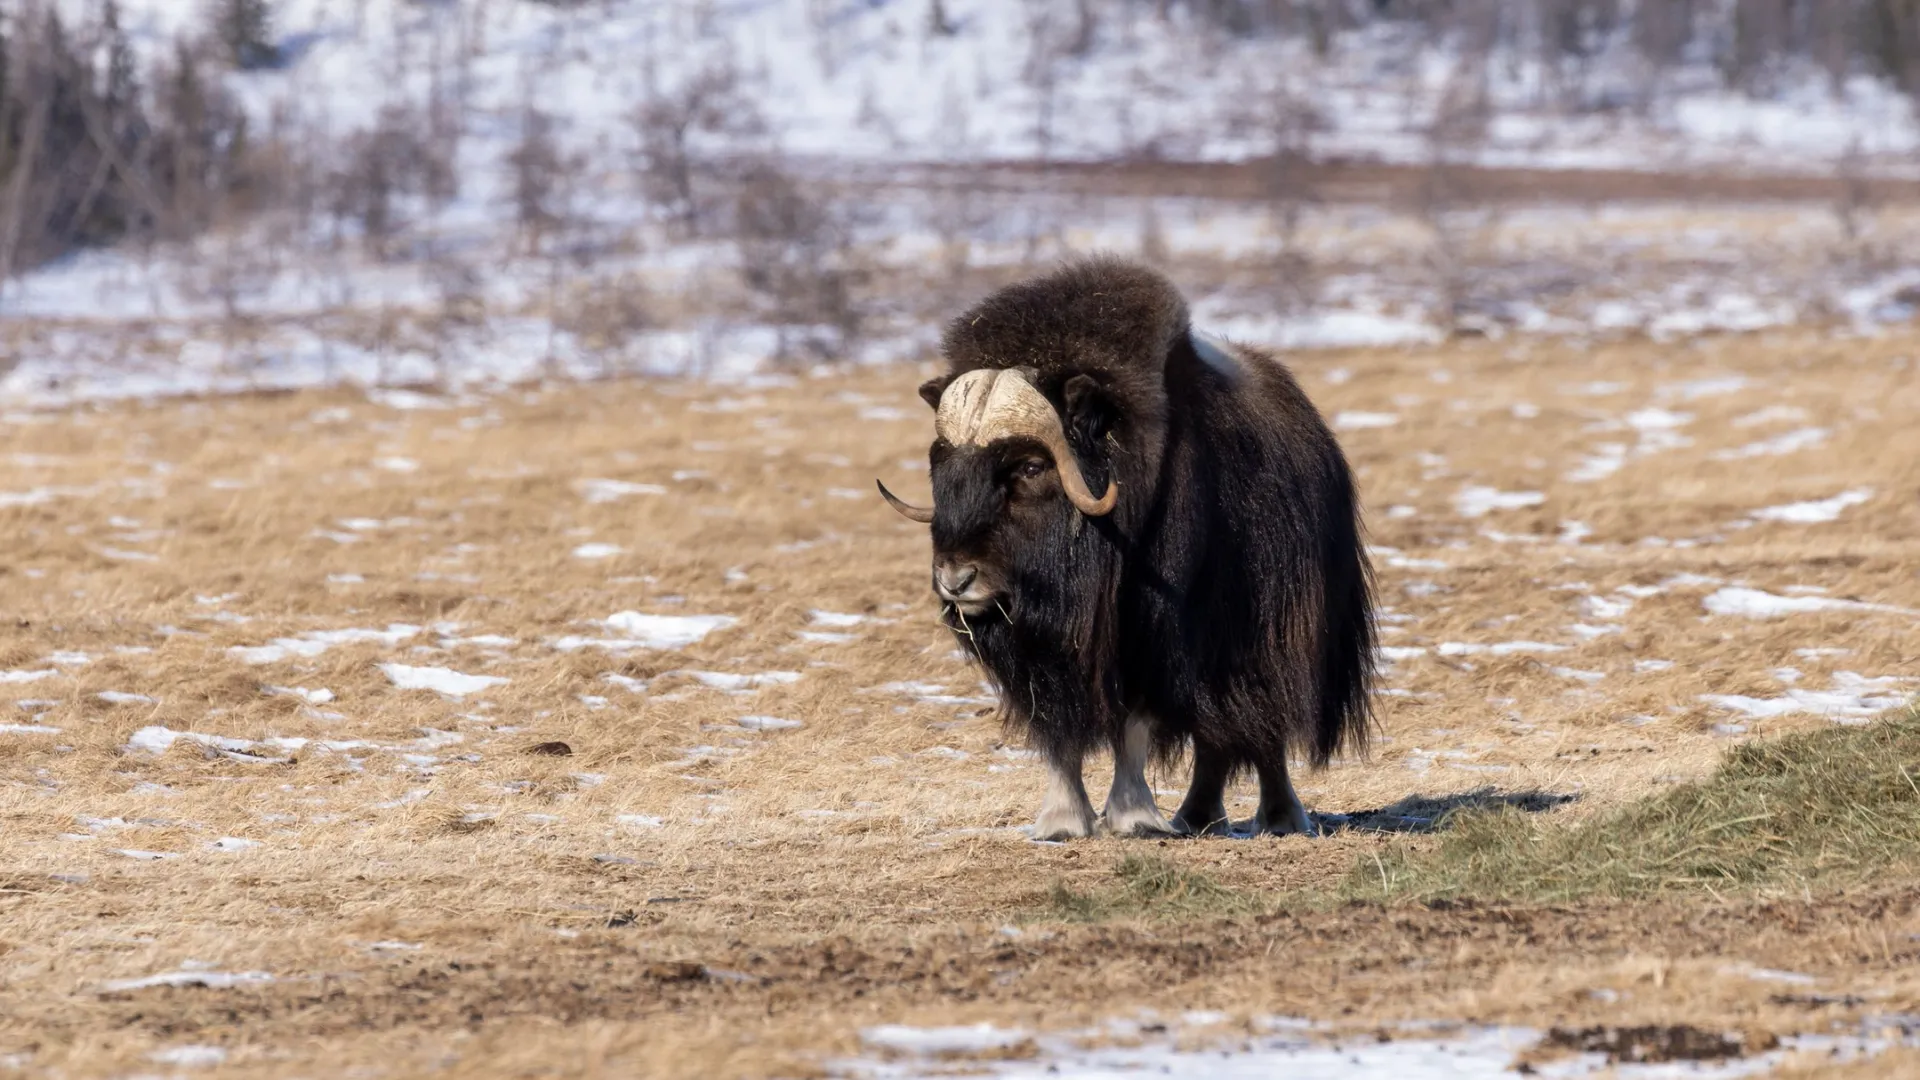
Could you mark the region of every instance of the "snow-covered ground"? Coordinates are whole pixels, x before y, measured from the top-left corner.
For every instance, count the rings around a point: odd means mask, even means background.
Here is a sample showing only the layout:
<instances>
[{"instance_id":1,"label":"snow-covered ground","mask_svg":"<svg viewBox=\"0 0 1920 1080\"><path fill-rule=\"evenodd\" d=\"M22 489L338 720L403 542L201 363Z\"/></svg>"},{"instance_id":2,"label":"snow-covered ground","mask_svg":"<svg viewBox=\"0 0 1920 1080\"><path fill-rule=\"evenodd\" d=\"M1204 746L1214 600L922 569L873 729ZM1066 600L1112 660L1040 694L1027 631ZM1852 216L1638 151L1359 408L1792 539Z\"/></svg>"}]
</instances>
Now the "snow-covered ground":
<instances>
[{"instance_id":1,"label":"snow-covered ground","mask_svg":"<svg viewBox=\"0 0 1920 1080\"><path fill-rule=\"evenodd\" d=\"M1523 1028L1399 1024L1399 1037L1334 1038L1321 1025L1285 1018L1259 1018L1251 1026L1266 1033L1249 1038L1226 1038L1224 1015L1191 1012L1173 1022L1118 1020L1078 1036L1041 1036L985 1024L934 1028L884 1024L861 1032L866 1057L835 1063L835 1074L865 1080L891 1080L952 1075L954 1060L970 1061L967 1074L1006 1078L1070 1078L1074 1080L1115 1080L1142 1075L1201 1076L1231 1080L1284 1076L1296 1080L1371 1077L1416 1080L1515 1076L1657 1078L1731 1078L1769 1075L1795 1054L1819 1054L1842 1060L1869 1058L1904 1041L1871 1035L1792 1036L1775 1050L1746 1057L1649 1063L1611 1062L1601 1053L1564 1053L1516 1067L1541 1041L1541 1033Z\"/></svg>"}]
</instances>

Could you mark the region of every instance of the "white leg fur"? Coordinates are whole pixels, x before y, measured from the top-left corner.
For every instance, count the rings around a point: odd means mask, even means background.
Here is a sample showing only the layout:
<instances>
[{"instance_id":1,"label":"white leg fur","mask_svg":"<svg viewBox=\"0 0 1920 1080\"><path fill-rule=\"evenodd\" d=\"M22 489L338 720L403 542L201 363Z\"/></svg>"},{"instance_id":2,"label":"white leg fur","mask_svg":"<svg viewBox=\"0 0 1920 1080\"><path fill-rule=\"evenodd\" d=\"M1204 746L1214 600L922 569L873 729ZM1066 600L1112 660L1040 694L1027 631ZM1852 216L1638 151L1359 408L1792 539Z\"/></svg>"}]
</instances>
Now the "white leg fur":
<instances>
[{"instance_id":1,"label":"white leg fur","mask_svg":"<svg viewBox=\"0 0 1920 1080\"><path fill-rule=\"evenodd\" d=\"M1115 747L1114 776L1103 814L1107 831L1120 836L1174 835L1175 831L1161 815L1145 775L1145 766L1152 747L1149 725L1142 717L1129 718L1121 745Z\"/></svg>"},{"instance_id":2,"label":"white leg fur","mask_svg":"<svg viewBox=\"0 0 1920 1080\"><path fill-rule=\"evenodd\" d=\"M1092 836L1097 821L1082 781L1080 757L1077 753L1064 760L1047 760L1048 779L1042 806L1034 827L1033 838L1039 840L1062 840Z\"/></svg>"}]
</instances>

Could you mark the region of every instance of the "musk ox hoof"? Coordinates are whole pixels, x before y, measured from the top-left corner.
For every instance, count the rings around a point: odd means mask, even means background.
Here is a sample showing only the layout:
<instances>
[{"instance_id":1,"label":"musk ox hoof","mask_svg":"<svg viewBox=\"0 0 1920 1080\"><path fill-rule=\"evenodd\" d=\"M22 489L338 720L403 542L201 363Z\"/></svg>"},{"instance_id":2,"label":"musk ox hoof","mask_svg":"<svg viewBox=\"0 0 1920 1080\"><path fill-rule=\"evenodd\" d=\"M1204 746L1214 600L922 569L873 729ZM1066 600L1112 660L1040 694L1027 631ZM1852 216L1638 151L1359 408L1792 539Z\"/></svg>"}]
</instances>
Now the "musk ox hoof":
<instances>
[{"instance_id":1,"label":"musk ox hoof","mask_svg":"<svg viewBox=\"0 0 1920 1080\"><path fill-rule=\"evenodd\" d=\"M1185 815L1176 815L1170 823L1170 828L1180 835L1190 837L1229 837L1233 835L1233 824L1223 813L1209 821L1199 824L1191 823Z\"/></svg>"},{"instance_id":2,"label":"musk ox hoof","mask_svg":"<svg viewBox=\"0 0 1920 1080\"><path fill-rule=\"evenodd\" d=\"M1089 806L1084 812L1069 808L1043 810L1033 828L1032 839L1045 841L1059 841L1090 837L1095 833L1096 821Z\"/></svg>"},{"instance_id":3,"label":"musk ox hoof","mask_svg":"<svg viewBox=\"0 0 1920 1080\"><path fill-rule=\"evenodd\" d=\"M1102 816L1102 820L1108 832L1117 837L1151 838L1184 835L1162 817L1154 806L1116 808L1110 805Z\"/></svg>"},{"instance_id":4,"label":"musk ox hoof","mask_svg":"<svg viewBox=\"0 0 1920 1080\"><path fill-rule=\"evenodd\" d=\"M1319 828L1309 815L1302 812L1296 815L1286 815L1270 822L1257 817L1247 823L1246 831L1255 836L1278 836L1301 835L1316 838L1321 835Z\"/></svg>"}]
</instances>

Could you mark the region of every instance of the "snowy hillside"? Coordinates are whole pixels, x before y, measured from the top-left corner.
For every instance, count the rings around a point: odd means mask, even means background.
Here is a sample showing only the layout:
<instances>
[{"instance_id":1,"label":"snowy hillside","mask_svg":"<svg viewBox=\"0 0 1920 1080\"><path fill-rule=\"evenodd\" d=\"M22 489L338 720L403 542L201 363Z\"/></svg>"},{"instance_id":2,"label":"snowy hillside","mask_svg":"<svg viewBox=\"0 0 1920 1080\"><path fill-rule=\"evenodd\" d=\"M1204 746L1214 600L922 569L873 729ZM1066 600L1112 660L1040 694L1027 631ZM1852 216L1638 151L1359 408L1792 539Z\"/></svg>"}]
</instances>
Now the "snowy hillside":
<instances>
[{"instance_id":1,"label":"snowy hillside","mask_svg":"<svg viewBox=\"0 0 1920 1080\"><path fill-rule=\"evenodd\" d=\"M1098 159L1147 153L1177 159L1232 159L1269 152L1262 115L1277 94L1306 99L1319 114L1316 154L1423 161L1436 106L1461 64L1456 49L1391 23L1341 33L1323 59L1301 38L1234 37L1200 24L1179 5L1162 21L1148 3L1105 4L1084 39L1070 5L1003 0L946 0L950 34L929 29L926 0L609 0L571 5L505 0L425 4L399 0L281 0L273 9L286 70L233 77L264 120L278 104L314 115L333 131L369 126L387 104L426 99L448 75L479 116L509 117L529 103L560 114L580 145L623 141L639 103L715 66L736 69L772 140L788 153L892 162L1031 158ZM1852 148L1887 167L1908 165L1920 144L1910 101L1884 82L1860 74L1835 82L1810 66L1782 71L1765 97L1737 93L1705 62L1655 75L1623 49L1601 54L1583 70L1578 96L1592 111L1570 108L1551 71L1535 57L1495 54L1487 70L1492 119L1483 144L1463 152L1490 165L1653 169L1738 166L1769 170L1822 170ZM136 41L158 48L204 20L196 5L178 0L122 0Z\"/></svg>"},{"instance_id":2,"label":"snowy hillside","mask_svg":"<svg viewBox=\"0 0 1920 1080\"><path fill-rule=\"evenodd\" d=\"M279 63L218 76L271 156L240 203L188 235L77 249L0 284L0 401L53 403L86 397L346 382L445 385L618 373L742 373L821 360L878 362L925 354L939 321L969 296L1041 263L1095 248L1139 253L1164 265L1194 293L1196 311L1219 331L1295 349L1428 341L1450 332L1677 335L1831 321L1859 330L1911 316L1920 296L1911 215L1845 187L1848 177L1920 175L1920 137L1910 100L1885 79L1786 57L1741 93L1716 68L1710 40L1655 70L1617 34L1600 36L1575 68L1511 44L1480 50L1400 21L1354 23L1315 48L1303 34L1228 34L1183 3L944 0L939 28L928 0L274 0L270 38ZM1236 201L1179 174L1162 196L1093 194L1061 179L982 187L983 167L1023 162L1287 160L1389 163L1444 189L1443 166L1793 174L1836 185L1834 200L1765 208L1482 204L1427 196L1390 205L1317 204L1280 175L1260 201ZM183 40L205 38L209 7L180 0L120 0L120 24L153 89ZM77 26L98 14L100 0L57 0Z\"/></svg>"}]
</instances>

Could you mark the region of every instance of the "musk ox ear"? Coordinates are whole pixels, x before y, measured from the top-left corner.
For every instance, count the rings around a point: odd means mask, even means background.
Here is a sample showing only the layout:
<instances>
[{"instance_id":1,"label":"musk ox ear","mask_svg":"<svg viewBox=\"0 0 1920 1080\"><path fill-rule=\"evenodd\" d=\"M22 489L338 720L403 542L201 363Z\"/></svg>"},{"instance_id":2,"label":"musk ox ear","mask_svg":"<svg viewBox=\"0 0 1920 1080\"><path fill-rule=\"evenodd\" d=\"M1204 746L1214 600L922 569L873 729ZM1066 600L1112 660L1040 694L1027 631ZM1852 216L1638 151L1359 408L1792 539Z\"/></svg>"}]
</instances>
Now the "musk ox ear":
<instances>
[{"instance_id":1,"label":"musk ox ear","mask_svg":"<svg viewBox=\"0 0 1920 1080\"><path fill-rule=\"evenodd\" d=\"M918 388L919 395L933 410L938 411L942 395L947 386L951 381L951 375L941 375L928 380Z\"/></svg>"},{"instance_id":2,"label":"musk ox ear","mask_svg":"<svg viewBox=\"0 0 1920 1080\"><path fill-rule=\"evenodd\" d=\"M1070 378L1063 387L1066 428L1080 434L1089 442L1096 442L1110 430L1117 419L1117 410L1113 401L1095 378L1084 373Z\"/></svg>"}]
</instances>

